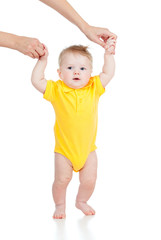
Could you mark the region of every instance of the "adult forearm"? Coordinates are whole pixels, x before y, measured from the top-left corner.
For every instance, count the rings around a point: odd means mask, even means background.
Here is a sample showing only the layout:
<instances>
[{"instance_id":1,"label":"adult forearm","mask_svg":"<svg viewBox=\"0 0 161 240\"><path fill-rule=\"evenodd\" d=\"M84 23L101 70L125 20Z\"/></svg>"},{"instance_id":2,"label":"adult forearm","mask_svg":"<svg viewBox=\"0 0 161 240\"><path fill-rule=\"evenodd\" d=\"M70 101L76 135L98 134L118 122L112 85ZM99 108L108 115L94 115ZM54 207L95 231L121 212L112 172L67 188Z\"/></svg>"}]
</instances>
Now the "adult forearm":
<instances>
[{"instance_id":1,"label":"adult forearm","mask_svg":"<svg viewBox=\"0 0 161 240\"><path fill-rule=\"evenodd\" d=\"M16 48L17 39L19 38L19 36L9 33L4 32L0 32L0 45L1 47L5 47L13 49L17 49Z\"/></svg>"},{"instance_id":2,"label":"adult forearm","mask_svg":"<svg viewBox=\"0 0 161 240\"><path fill-rule=\"evenodd\" d=\"M27 37L23 36L19 36L14 34L4 32L0 32L0 45L1 47L5 47L16 50L20 52L33 58L38 58L44 55L44 47L43 45L38 39L34 38Z\"/></svg>"},{"instance_id":3,"label":"adult forearm","mask_svg":"<svg viewBox=\"0 0 161 240\"><path fill-rule=\"evenodd\" d=\"M66 0L39 0L49 6L58 12L72 23L76 25L83 33L84 31L84 30L88 25L84 20L75 10Z\"/></svg>"}]
</instances>

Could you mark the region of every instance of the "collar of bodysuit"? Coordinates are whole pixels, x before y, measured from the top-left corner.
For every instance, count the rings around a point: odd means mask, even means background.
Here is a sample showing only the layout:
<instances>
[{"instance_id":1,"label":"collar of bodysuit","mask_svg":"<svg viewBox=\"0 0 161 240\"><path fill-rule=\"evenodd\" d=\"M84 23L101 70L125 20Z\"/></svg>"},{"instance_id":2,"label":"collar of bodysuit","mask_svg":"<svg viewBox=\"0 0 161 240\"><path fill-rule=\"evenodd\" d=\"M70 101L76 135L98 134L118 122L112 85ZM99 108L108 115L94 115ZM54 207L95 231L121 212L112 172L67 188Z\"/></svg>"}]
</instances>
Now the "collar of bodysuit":
<instances>
[{"instance_id":1,"label":"collar of bodysuit","mask_svg":"<svg viewBox=\"0 0 161 240\"><path fill-rule=\"evenodd\" d=\"M68 87L61 79L62 83L63 91L66 92L70 92L75 90L79 90L77 91L91 87L93 83L93 79L92 81L91 77L88 83L85 87L79 89L75 89Z\"/></svg>"}]
</instances>

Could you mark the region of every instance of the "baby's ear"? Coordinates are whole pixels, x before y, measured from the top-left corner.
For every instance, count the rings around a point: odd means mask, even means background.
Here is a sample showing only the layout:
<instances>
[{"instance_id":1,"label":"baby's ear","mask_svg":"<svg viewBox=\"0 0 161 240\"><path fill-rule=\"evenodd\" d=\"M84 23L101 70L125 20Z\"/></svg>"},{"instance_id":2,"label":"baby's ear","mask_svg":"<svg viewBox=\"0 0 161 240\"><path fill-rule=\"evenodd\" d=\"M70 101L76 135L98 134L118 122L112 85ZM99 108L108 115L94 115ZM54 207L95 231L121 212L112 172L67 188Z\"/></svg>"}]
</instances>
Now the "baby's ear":
<instances>
[{"instance_id":1,"label":"baby's ear","mask_svg":"<svg viewBox=\"0 0 161 240\"><path fill-rule=\"evenodd\" d=\"M57 69L57 72L59 76L60 79L61 77L61 73L60 69Z\"/></svg>"}]
</instances>

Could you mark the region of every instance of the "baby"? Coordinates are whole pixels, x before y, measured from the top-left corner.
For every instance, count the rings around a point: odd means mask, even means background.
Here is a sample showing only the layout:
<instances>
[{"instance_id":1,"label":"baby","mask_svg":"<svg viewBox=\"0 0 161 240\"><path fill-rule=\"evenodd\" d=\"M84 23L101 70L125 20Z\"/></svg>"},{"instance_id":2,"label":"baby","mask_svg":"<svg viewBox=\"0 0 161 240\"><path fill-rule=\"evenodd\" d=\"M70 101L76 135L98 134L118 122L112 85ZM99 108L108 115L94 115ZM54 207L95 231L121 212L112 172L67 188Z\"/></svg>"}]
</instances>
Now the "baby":
<instances>
[{"instance_id":1,"label":"baby","mask_svg":"<svg viewBox=\"0 0 161 240\"><path fill-rule=\"evenodd\" d=\"M76 207L82 211L86 215L95 215L95 210L86 203L90 198L94 190L97 176L97 161L95 139L96 141L98 113L98 105L99 97L105 92L105 88L114 75L115 64L113 55L115 51L116 40L112 38L108 39L104 57L104 64L102 72L97 76L91 77L92 69L92 57L91 55L85 46L79 45L70 46L62 51L59 57L59 66L58 73L61 80L55 81L45 79L44 73L47 63L48 51L46 47L44 56L40 57L34 69L33 69L31 81L35 88L41 92L46 100L50 101L55 111L56 119L54 128L55 138L55 178L52 189L53 197L55 204L55 212L53 216L54 219L61 219L66 217L65 209L66 207L66 189L72 177L73 170L79 173L80 184L76 200Z\"/></svg>"}]
</instances>

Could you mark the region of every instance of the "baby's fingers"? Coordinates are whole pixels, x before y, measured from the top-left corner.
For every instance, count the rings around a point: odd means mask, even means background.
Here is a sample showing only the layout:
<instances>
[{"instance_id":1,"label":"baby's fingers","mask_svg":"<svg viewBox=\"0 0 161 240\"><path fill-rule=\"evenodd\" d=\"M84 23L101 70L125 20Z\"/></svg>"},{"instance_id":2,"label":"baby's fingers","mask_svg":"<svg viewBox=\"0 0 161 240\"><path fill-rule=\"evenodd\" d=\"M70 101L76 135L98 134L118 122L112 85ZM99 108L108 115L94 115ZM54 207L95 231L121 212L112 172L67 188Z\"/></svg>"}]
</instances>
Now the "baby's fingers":
<instances>
[{"instance_id":1,"label":"baby's fingers","mask_svg":"<svg viewBox=\"0 0 161 240\"><path fill-rule=\"evenodd\" d=\"M115 50L116 44L114 43L108 44L110 43L106 44L105 50L109 53L111 54L115 54Z\"/></svg>"},{"instance_id":2,"label":"baby's fingers","mask_svg":"<svg viewBox=\"0 0 161 240\"><path fill-rule=\"evenodd\" d=\"M111 54L115 54L115 48L116 47L112 46L110 48L109 47L107 51Z\"/></svg>"},{"instance_id":3,"label":"baby's fingers","mask_svg":"<svg viewBox=\"0 0 161 240\"><path fill-rule=\"evenodd\" d=\"M110 49L111 47L115 48L116 46L116 44L114 43L107 43L105 49L106 50Z\"/></svg>"}]
</instances>

